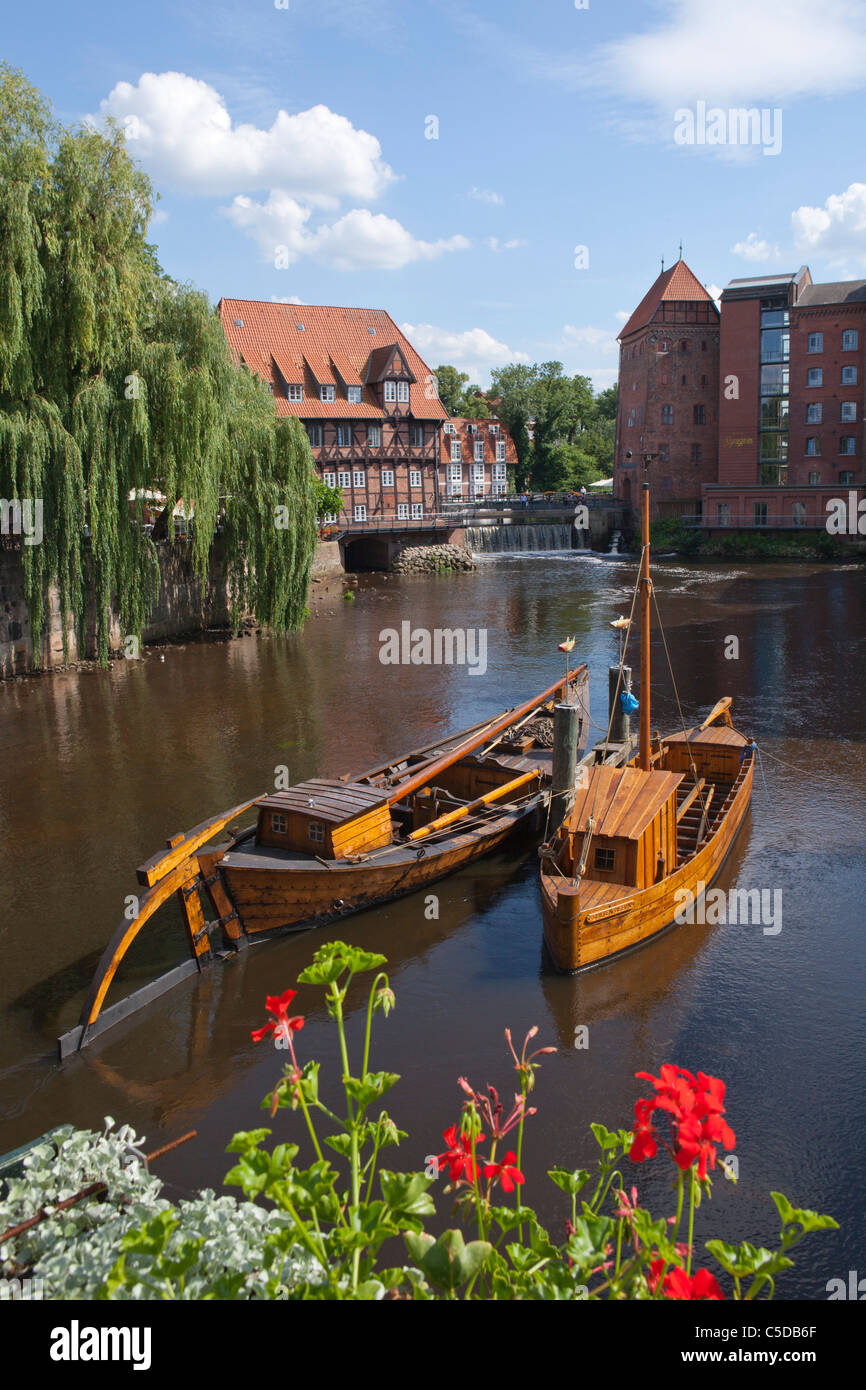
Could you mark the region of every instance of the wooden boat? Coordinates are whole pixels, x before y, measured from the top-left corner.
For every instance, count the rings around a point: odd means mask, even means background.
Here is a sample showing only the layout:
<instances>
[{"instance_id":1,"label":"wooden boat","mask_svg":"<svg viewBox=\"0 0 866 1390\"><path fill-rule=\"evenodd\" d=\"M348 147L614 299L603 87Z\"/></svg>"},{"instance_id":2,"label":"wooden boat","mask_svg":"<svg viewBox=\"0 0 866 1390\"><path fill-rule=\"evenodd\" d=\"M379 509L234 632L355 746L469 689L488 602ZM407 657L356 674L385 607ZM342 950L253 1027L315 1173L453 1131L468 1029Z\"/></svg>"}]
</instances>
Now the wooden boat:
<instances>
[{"instance_id":1,"label":"wooden boat","mask_svg":"<svg viewBox=\"0 0 866 1390\"><path fill-rule=\"evenodd\" d=\"M358 775L334 779L316 778L247 801L166 842L168 847L139 867L138 880L145 888L135 918L123 922L106 948L85 1000L79 1024L58 1040L61 1058L209 962L219 947L229 952L269 933L310 928L422 889L500 847L518 828L533 828L540 837L552 773L552 713L555 702L583 703L587 668L582 664L532 699L483 723ZM179 901L189 934L191 959L125 1000L103 1011L106 995L122 959L149 918L174 895ZM256 823L245 830L231 824L254 810ZM229 840L214 844L226 832Z\"/></svg>"},{"instance_id":2,"label":"wooden boat","mask_svg":"<svg viewBox=\"0 0 866 1390\"><path fill-rule=\"evenodd\" d=\"M717 875L739 831L751 799L755 746L732 726L729 697L722 698L700 726L661 737L650 733L650 649L649 484L644 482L642 494L642 556L639 582L641 623L639 755L620 767L605 761L609 742L584 760L572 806L552 840L540 850L544 940L550 958L558 971L577 972L596 967L644 944L674 922L689 893L697 900Z\"/></svg>"}]
</instances>

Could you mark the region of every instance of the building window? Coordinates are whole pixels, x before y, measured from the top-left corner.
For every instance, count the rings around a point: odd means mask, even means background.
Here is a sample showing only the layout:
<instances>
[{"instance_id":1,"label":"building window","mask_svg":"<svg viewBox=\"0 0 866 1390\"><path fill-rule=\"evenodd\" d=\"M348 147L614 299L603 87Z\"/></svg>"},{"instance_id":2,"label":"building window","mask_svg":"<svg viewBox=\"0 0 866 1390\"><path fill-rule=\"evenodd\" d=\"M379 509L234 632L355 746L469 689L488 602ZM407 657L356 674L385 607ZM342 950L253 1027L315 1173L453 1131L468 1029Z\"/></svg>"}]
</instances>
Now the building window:
<instances>
[{"instance_id":1,"label":"building window","mask_svg":"<svg viewBox=\"0 0 866 1390\"><path fill-rule=\"evenodd\" d=\"M493 479L494 483L500 483L504 484L506 481L506 468L504 464L495 464L493 467Z\"/></svg>"},{"instance_id":2,"label":"building window","mask_svg":"<svg viewBox=\"0 0 866 1390\"><path fill-rule=\"evenodd\" d=\"M642 423L642 407L638 405L637 410L637 424L639 428Z\"/></svg>"},{"instance_id":3,"label":"building window","mask_svg":"<svg viewBox=\"0 0 866 1390\"><path fill-rule=\"evenodd\" d=\"M706 407L702 404L693 406L693 420L695 425L704 425L706 422Z\"/></svg>"},{"instance_id":4,"label":"building window","mask_svg":"<svg viewBox=\"0 0 866 1390\"><path fill-rule=\"evenodd\" d=\"M349 447L352 443L352 434L351 427L344 425L338 425L336 431L336 442L338 447Z\"/></svg>"},{"instance_id":5,"label":"building window","mask_svg":"<svg viewBox=\"0 0 866 1390\"><path fill-rule=\"evenodd\" d=\"M857 385L857 374L858 370L856 366L844 366L841 370L841 385Z\"/></svg>"},{"instance_id":6,"label":"building window","mask_svg":"<svg viewBox=\"0 0 866 1390\"><path fill-rule=\"evenodd\" d=\"M421 471L413 469L409 471L409 479L410 487L415 488L420 488L422 485L422 476Z\"/></svg>"},{"instance_id":7,"label":"building window","mask_svg":"<svg viewBox=\"0 0 866 1390\"><path fill-rule=\"evenodd\" d=\"M500 428L498 423L493 423L488 426L488 433L491 435L498 435Z\"/></svg>"},{"instance_id":8,"label":"building window","mask_svg":"<svg viewBox=\"0 0 866 1390\"><path fill-rule=\"evenodd\" d=\"M325 471L323 474L323 481L326 486L333 488L337 487L337 479L335 471Z\"/></svg>"},{"instance_id":9,"label":"building window","mask_svg":"<svg viewBox=\"0 0 866 1390\"><path fill-rule=\"evenodd\" d=\"M823 383L823 370L820 368L810 368L807 374L807 387L821 387Z\"/></svg>"},{"instance_id":10,"label":"building window","mask_svg":"<svg viewBox=\"0 0 866 1390\"><path fill-rule=\"evenodd\" d=\"M758 527L768 526L768 506L767 502L754 502L754 525Z\"/></svg>"},{"instance_id":11,"label":"building window","mask_svg":"<svg viewBox=\"0 0 866 1390\"><path fill-rule=\"evenodd\" d=\"M662 339L659 346L659 351L665 353L669 350L669 343L667 339Z\"/></svg>"},{"instance_id":12,"label":"building window","mask_svg":"<svg viewBox=\"0 0 866 1390\"><path fill-rule=\"evenodd\" d=\"M840 419L844 422L855 422L857 417L857 407L855 402L841 402Z\"/></svg>"},{"instance_id":13,"label":"building window","mask_svg":"<svg viewBox=\"0 0 866 1390\"><path fill-rule=\"evenodd\" d=\"M409 505L406 503L397 503L397 516L399 520L409 520Z\"/></svg>"},{"instance_id":14,"label":"building window","mask_svg":"<svg viewBox=\"0 0 866 1390\"><path fill-rule=\"evenodd\" d=\"M807 341L807 353L823 353L823 333L809 333Z\"/></svg>"},{"instance_id":15,"label":"building window","mask_svg":"<svg viewBox=\"0 0 866 1390\"><path fill-rule=\"evenodd\" d=\"M271 813L270 818L270 826L271 830L274 834L283 835L287 834L288 825L286 815L279 813Z\"/></svg>"},{"instance_id":16,"label":"building window","mask_svg":"<svg viewBox=\"0 0 866 1390\"><path fill-rule=\"evenodd\" d=\"M506 461L506 441L501 439L497 440L496 453L497 461L504 462Z\"/></svg>"},{"instance_id":17,"label":"building window","mask_svg":"<svg viewBox=\"0 0 866 1390\"><path fill-rule=\"evenodd\" d=\"M821 403L807 404L806 411L806 423L822 423L823 408Z\"/></svg>"},{"instance_id":18,"label":"building window","mask_svg":"<svg viewBox=\"0 0 866 1390\"><path fill-rule=\"evenodd\" d=\"M687 352L689 348L689 344L688 340L680 340L680 350L683 352Z\"/></svg>"},{"instance_id":19,"label":"building window","mask_svg":"<svg viewBox=\"0 0 866 1390\"><path fill-rule=\"evenodd\" d=\"M842 351L857 350L859 343L859 335L858 330L845 330L842 334Z\"/></svg>"},{"instance_id":20,"label":"building window","mask_svg":"<svg viewBox=\"0 0 866 1390\"><path fill-rule=\"evenodd\" d=\"M308 824L308 839L312 842L319 844L324 844L324 823L317 821L310 821Z\"/></svg>"},{"instance_id":21,"label":"building window","mask_svg":"<svg viewBox=\"0 0 866 1390\"><path fill-rule=\"evenodd\" d=\"M688 378L686 374L681 374L681 385L686 386L688 382Z\"/></svg>"},{"instance_id":22,"label":"building window","mask_svg":"<svg viewBox=\"0 0 866 1390\"><path fill-rule=\"evenodd\" d=\"M288 384L286 392L286 396L289 401L300 402L304 397L303 386L298 384Z\"/></svg>"},{"instance_id":23,"label":"building window","mask_svg":"<svg viewBox=\"0 0 866 1390\"><path fill-rule=\"evenodd\" d=\"M702 445L699 443L693 443L691 446L691 461L694 463L700 463L702 460Z\"/></svg>"},{"instance_id":24,"label":"building window","mask_svg":"<svg viewBox=\"0 0 866 1390\"><path fill-rule=\"evenodd\" d=\"M367 509L365 504L357 504L354 508L354 521L367 521Z\"/></svg>"},{"instance_id":25,"label":"building window","mask_svg":"<svg viewBox=\"0 0 866 1390\"><path fill-rule=\"evenodd\" d=\"M609 848L597 847L595 851L595 869L605 872L612 872L615 867L615 851Z\"/></svg>"},{"instance_id":26,"label":"building window","mask_svg":"<svg viewBox=\"0 0 866 1390\"><path fill-rule=\"evenodd\" d=\"M659 444L658 453L659 462L669 462L670 458L670 448L669 444L665 443L663 444Z\"/></svg>"},{"instance_id":27,"label":"building window","mask_svg":"<svg viewBox=\"0 0 866 1390\"><path fill-rule=\"evenodd\" d=\"M702 339L701 344L701 351L706 352L707 350L707 341Z\"/></svg>"},{"instance_id":28,"label":"building window","mask_svg":"<svg viewBox=\"0 0 866 1390\"><path fill-rule=\"evenodd\" d=\"M661 407L661 423L664 425L672 425L674 422L674 409L672 404L663 404Z\"/></svg>"},{"instance_id":29,"label":"building window","mask_svg":"<svg viewBox=\"0 0 866 1390\"><path fill-rule=\"evenodd\" d=\"M349 403L361 403L362 399L362 388L359 386L349 386L347 389L347 398Z\"/></svg>"},{"instance_id":30,"label":"building window","mask_svg":"<svg viewBox=\"0 0 866 1390\"><path fill-rule=\"evenodd\" d=\"M386 381L384 384L384 402L392 402L396 401L396 383L393 381Z\"/></svg>"},{"instance_id":31,"label":"building window","mask_svg":"<svg viewBox=\"0 0 866 1390\"><path fill-rule=\"evenodd\" d=\"M701 380L701 385L705 387L708 383L708 379L706 375L702 373Z\"/></svg>"},{"instance_id":32,"label":"building window","mask_svg":"<svg viewBox=\"0 0 866 1390\"><path fill-rule=\"evenodd\" d=\"M318 448L322 446L322 426L319 424L309 424L306 427L311 447Z\"/></svg>"},{"instance_id":33,"label":"building window","mask_svg":"<svg viewBox=\"0 0 866 1390\"><path fill-rule=\"evenodd\" d=\"M633 408L629 413L627 423L627 427L633 427L635 424L636 412Z\"/></svg>"},{"instance_id":34,"label":"building window","mask_svg":"<svg viewBox=\"0 0 866 1390\"><path fill-rule=\"evenodd\" d=\"M808 481L810 485L816 485L820 483L820 473L817 471L810 471L808 475Z\"/></svg>"},{"instance_id":35,"label":"building window","mask_svg":"<svg viewBox=\"0 0 866 1390\"><path fill-rule=\"evenodd\" d=\"M801 527L806 525L806 505L802 502L794 502L792 505L792 522L795 527Z\"/></svg>"},{"instance_id":36,"label":"building window","mask_svg":"<svg viewBox=\"0 0 866 1390\"><path fill-rule=\"evenodd\" d=\"M338 484L341 488L346 487L350 487L351 483L351 472L346 470L339 470L337 474Z\"/></svg>"},{"instance_id":37,"label":"building window","mask_svg":"<svg viewBox=\"0 0 866 1390\"><path fill-rule=\"evenodd\" d=\"M320 387L320 400L323 402L334 402L336 398L336 388L332 385L324 385Z\"/></svg>"},{"instance_id":38,"label":"building window","mask_svg":"<svg viewBox=\"0 0 866 1390\"><path fill-rule=\"evenodd\" d=\"M377 448L381 447L381 427L377 424L372 424L367 426L367 445L372 448Z\"/></svg>"},{"instance_id":39,"label":"building window","mask_svg":"<svg viewBox=\"0 0 866 1390\"><path fill-rule=\"evenodd\" d=\"M425 442L425 433L423 424L418 423L414 423L411 428L411 443L412 447L419 448L423 447Z\"/></svg>"},{"instance_id":40,"label":"building window","mask_svg":"<svg viewBox=\"0 0 866 1390\"><path fill-rule=\"evenodd\" d=\"M423 519L423 505L420 503L411 503L411 515L413 520L419 520Z\"/></svg>"},{"instance_id":41,"label":"building window","mask_svg":"<svg viewBox=\"0 0 866 1390\"><path fill-rule=\"evenodd\" d=\"M453 425L451 421L446 421L443 425L443 433L447 434L451 434L453 431Z\"/></svg>"},{"instance_id":42,"label":"building window","mask_svg":"<svg viewBox=\"0 0 866 1390\"><path fill-rule=\"evenodd\" d=\"M476 440L474 446L474 457L476 461L484 462L484 440Z\"/></svg>"},{"instance_id":43,"label":"building window","mask_svg":"<svg viewBox=\"0 0 866 1390\"><path fill-rule=\"evenodd\" d=\"M410 387L408 381L399 381L397 384L397 401L401 403L409 403L410 397Z\"/></svg>"},{"instance_id":44,"label":"building window","mask_svg":"<svg viewBox=\"0 0 866 1390\"><path fill-rule=\"evenodd\" d=\"M323 514L322 520L326 524L335 524L337 521L337 513L327 512Z\"/></svg>"},{"instance_id":45,"label":"building window","mask_svg":"<svg viewBox=\"0 0 866 1390\"><path fill-rule=\"evenodd\" d=\"M390 469L381 469L381 483L383 487L390 487L394 486L394 471Z\"/></svg>"},{"instance_id":46,"label":"building window","mask_svg":"<svg viewBox=\"0 0 866 1390\"><path fill-rule=\"evenodd\" d=\"M807 437L805 452L807 457L817 457L821 455L821 441L820 437Z\"/></svg>"},{"instance_id":47,"label":"building window","mask_svg":"<svg viewBox=\"0 0 866 1390\"><path fill-rule=\"evenodd\" d=\"M717 525L727 527L731 525L731 504L728 502L722 502L717 504Z\"/></svg>"},{"instance_id":48,"label":"building window","mask_svg":"<svg viewBox=\"0 0 866 1390\"><path fill-rule=\"evenodd\" d=\"M365 487L365 474L364 470L354 470L352 476L352 481L355 488L362 489Z\"/></svg>"},{"instance_id":49,"label":"building window","mask_svg":"<svg viewBox=\"0 0 866 1390\"><path fill-rule=\"evenodd\" d=\"M451 460L456 462L462 459L461 441L456 438L452 438L451 445Z\"/></svg>"},{"instance_id":50,"label":"building window","mask_svg":"<svg viewBox=\"0 0 866 1390\"><path fill-rule=\"evenodd\" d=\"M854 455L856 451L856 441L854 436L841 436L839 452L844 455Z\"/></svg>"},{"instance_id":51,"label":"building window","mask_svg":"<svg viewBox=\"0 0 866 1390\"><path fill-rule=\"evenodd\" d=\"M843 484L854 484L854 472L850 470L843 470L839 472L839 482Z\"/></svg>"}]
</instances>

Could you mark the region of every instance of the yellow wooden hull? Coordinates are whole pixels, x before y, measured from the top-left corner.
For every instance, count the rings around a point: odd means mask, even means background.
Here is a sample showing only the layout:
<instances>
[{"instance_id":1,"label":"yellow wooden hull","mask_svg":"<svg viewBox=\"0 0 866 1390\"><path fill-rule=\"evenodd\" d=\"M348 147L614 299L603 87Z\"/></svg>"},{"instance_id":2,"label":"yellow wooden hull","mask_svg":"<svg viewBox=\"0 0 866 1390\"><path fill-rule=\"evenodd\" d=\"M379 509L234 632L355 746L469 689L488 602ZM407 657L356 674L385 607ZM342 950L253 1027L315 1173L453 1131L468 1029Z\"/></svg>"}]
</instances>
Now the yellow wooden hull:
<instances>
[{"instance_id":1,"label":"yellow wooden hull","mask_svg":"<svg viewBox=\"0 0 866 1390\"><path fill-rule=\"evenodd\" d=\"M577 884L565 878L551 862L542 859L541 886L544 939L550 957L557 970L572 973L591 969L640 946L673 924L681 903L683 889L695 892L700 881L708 888L717 875L733 845L750 803L754 766L750 758L744 776L717 826L694 856L661 881L642 889L582 880Z\"/></svg>"}]
</instances>

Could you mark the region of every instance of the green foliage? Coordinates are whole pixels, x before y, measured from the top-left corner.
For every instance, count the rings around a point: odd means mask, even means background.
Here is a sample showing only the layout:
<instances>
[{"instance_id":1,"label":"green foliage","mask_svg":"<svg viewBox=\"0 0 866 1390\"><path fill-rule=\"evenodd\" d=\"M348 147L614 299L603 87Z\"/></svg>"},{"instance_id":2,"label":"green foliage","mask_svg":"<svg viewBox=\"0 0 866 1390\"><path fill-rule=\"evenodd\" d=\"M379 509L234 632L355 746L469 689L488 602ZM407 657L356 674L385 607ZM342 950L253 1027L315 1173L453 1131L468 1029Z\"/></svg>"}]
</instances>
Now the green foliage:
<instances>
[{"instance_id":1,"label":"green foliage","mask_svg":"<svg viewBox=\"0 0 866 1390\"><path fill-rule=\"evenodd\" d=\"M537 364L511 364L492 373L491 395L502 398L495 411L515 439L519 462L517 487L529 485L541 491L574 490L612 474L616 410L616 386L594 398L589 378L579 375L568 377L558 361Z\"/></svg>"},{"instance_id":2,"label":"green foliage","mask_svg":"<svg viewBox=\"0 0 866 1390\"><path fill-rule=\"evenodd\" d=\"M451 417L488 418L491 413L486 399L478 386L470 383L469 375L458 371L454 366L442 365L435 369L435 373L439 398Z\"/></svg>"},{"instance_id":3,"label":"green foliage","mask_svg":"<svg viewBox=\"0 0 866 1390\"><path fill-rule=\"evenodd\" d=\"M321 522L325 516L331 514L339 516L344 506L343 494L341 489L327 485L324 481L317 477L314 483L315 505L317 519Z\"/></svg>"},{"instance_id":4,"label":"green foliage","mask_svg":"<svg viewBox=\"0 0 866 1390\"><path fill-rule=\"evenodd\" d=\"M3 64L0 73L0 338L0 496L43 500L43 544L22 547L27 598L37 649L43 623L45 584L56 579L63 611L82 625L88 589L96 599L98 657L108 658L111 605L116 604L124 634L140 635L159 585L155 546L130 516L129 494L136 496L139 521L144 490L165 493L169 536L173 535L172 510L179 500L195 510L190 555L199 578L205 579L215 530L223 526L235 618L248 607L260 623L281 631L293 630L304 617L315 536L316 503L309 443L297 420L276 419L266 386L233 362L219 321L204 295L163 275L146 235L155 197L149 181L131 160L119 129L64 128L55 123L46 102L20 73Z\"/></svg>"},{"instance_id":5,"label":"green foliage","mask_svg":"<svg viewBox=\"0 0 866 1390\"><path fill-rule=\"evenodd\" d=\"M477 1093L465 1081L463 1119L443 1136L457 1173L446 1155L425 1159L427 1172L400 1172L381 1166L382 1151L407 1139L379 1103L399 1077L370 1067L372 1015L394 1005L383 957L337 941L321 946L297 983L321 990L338 1034L345 1111L337 1115L320 1096L318 1062L298 1063L294 1054L264 1104L272 1117L295 1114L298 1141L268 1145L271 1131L264 1127L236 1134L227 1149L236 1158L225 1183L242 1188L244 1201L203 1194L194 1202L169 1206L129 1146L138 1144L130 1130L100 1137L72 1132L33 1157L26 1179L0 1191L0 1222L11 1224L83 1186L93 1173L106 1176L107 1198L75 1206L0 1247L1 1270L47 1277L47 1297L98 1296L109 1299L282 1298L297 1301L408 1299L564 1300L695 1298L724 1296L710 1270L693 1271L695 1214L711 1190L711 1177L698 1178L694 1160L686 1169L672 1163L676 1214L658 1217L642 1206L630 1181L633 1132L592 1125L599 1152L596 1170L553 1167L548 1175L568 1202L563 1237L554 1239L522 1199L522 1185L498 1186L505 1165L518 1172L528 1098L543 1049L525 1055L537 1029L530 1030L519 1058L505 1032L521 1092L506 1120L493 1087ZM735 1299L773 1298L776 1277L792 1266L790 1251L807 1235L837 1228L833 1218L793 1207L782 1194L772 1193L782 1227L778 1249L710 1239L705 1246ZM366 995L357 1074L352 1073L344 1010L357 976L374 975ZM448 1169L454 1199L452 1225L435 1235L426 1228L437 1219L434 1184ZM408 1263L384 1264L382 1249L392 1250L400 1241ZM515 1149L494 1162L497 1148L516 1129ZM476 1154L482 1129L492 1147L489 1161Z\"/></svg>"}]
</instances>

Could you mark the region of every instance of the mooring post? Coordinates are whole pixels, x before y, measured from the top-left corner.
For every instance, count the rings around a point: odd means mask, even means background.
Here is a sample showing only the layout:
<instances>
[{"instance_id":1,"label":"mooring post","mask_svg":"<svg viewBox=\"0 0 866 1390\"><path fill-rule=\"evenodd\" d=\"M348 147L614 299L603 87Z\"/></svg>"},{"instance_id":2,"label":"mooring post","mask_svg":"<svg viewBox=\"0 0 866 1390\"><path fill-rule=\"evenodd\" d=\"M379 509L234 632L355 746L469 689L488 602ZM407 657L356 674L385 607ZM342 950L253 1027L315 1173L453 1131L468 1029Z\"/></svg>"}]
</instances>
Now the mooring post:
<instances>
[{"instance_id":1,"label":"mooring post","mask_svg":"<svg viewBox=\"0 0 866 1390\"><path fill-rule=\"evenodd\" d=\"M553 752L549 829L550 837L558 831L571 807L576 784L579 722L581 708L578 704L557 703L554 707Z\"/></svg>"},{"instance_id":2,"label":"mooring post","mask_svg":"<svg viewBox=\"0 0 866 1390\"><path fill-rule=\"evenodd\" d=\"M611 742L620 743L628 743L630 736L630 718L623 712L621 698L623 692L630 689L632 672L629 666L622 667L622 678L619 677L619 665L611 665L609 669L609 717L611 721Z\"/></svg>"}]
</instances>

